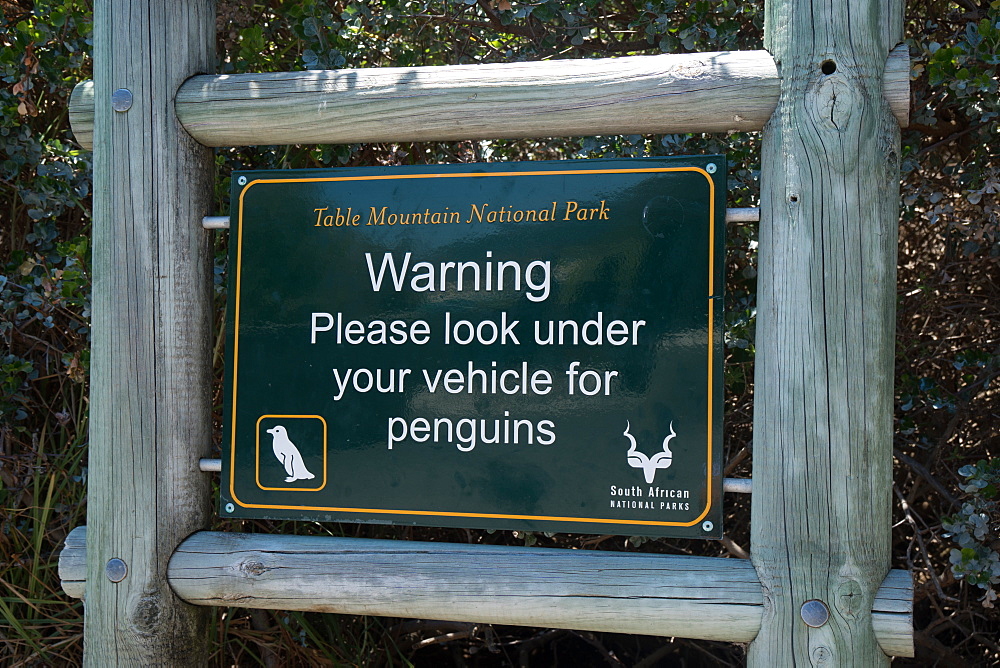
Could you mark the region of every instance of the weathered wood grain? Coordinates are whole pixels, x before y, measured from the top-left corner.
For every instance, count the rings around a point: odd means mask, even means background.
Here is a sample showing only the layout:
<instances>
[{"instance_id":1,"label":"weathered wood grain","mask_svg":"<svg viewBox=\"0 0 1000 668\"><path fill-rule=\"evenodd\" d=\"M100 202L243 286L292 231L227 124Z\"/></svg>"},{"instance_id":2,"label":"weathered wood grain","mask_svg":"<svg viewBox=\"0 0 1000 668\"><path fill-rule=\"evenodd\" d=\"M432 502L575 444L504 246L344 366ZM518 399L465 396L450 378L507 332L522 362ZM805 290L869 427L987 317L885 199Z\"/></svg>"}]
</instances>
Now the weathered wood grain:
<instances>
[{"instance_id":1,"label":"weathered wood grain","mask_svg":"<svg viewBox=\"0 0 1000 668\"><path fill-rule=\"evenodd\" d=\"M80 526L73 529L66 537L63 548L59 555L58 570L63 591L69 596L75 598L84 598L87 573L86 554L86 526Z\"/></svg>"},{"instance_id":2,"label":"weathered wood grain","mask_svg":"<svg viewBox=\"0 0 1000 668\"><path fill-rule=\"evenodd\" d=\"M193 74L214 68L215 6L211 0L99 0L94 6L95 130L93 206L93 338L91 376L86 600L83 657L88 667L202 665L207 662L208 614L174 597L167 583L167 562L177 545L188 535L207 524L210 517L210 479L196 473L198 459L208 454L211 442L211 387L212 259L209 234L198 223L209 210L213 189L213 153L190 138L176 120L172 101L180 85ZM105 564L114 557L127 564L127 577L115 584L105 574ZM134 100L127 112L111 109L112 92L128 88Z\"/></svg>"},{"instance_id":3,"label":"weathered wood grain","mask_svg":"<svg viewBox=\"0 0 1000 668\"><path fill-rule=\"evenodd\" d=\"M169 582L179 596L192 604L396 616L686 637L748 643L759 632L764 598L752 565L743 560L663 555L276 535L198 532L182 543L169 563ZM879 642L887 653L904 653L912 644L912 586L907 572L893 570L876 596L873 616ZM85 527L72 531L60 559L60 574L68 595L82 594L82 536Z\"/></svg>"},{"instance_id":4,"label":"weathered wood grain","mask_svg":"<svg viewBox=\"0 0 1000 668\"><path fill-rule=\"evenodd\" d=\"M187 132L206 146L454 140L638 133L760 131L777 104L780 86L774 62L766 51L749 51L461 66L314 71L193 77L178 92L176 111ZM886 68L885 94L901 124L908 123L909 91L909 53L903 48L893 52ZM84 147L90 147L93 100L92 86L86 81L75 88L70 104L70 117L75 137Z\"/></svg>"},{"instance_id":5,"label":"weathered wood grain","mask_svg":"<svg viewBox=\"0 0 1000 668\"><path fill-rule=\"evenodd\" d=\"M899 124L883 96L886 55L902 41L902 0L843 0L826 4L797 0L768 0L765 6L765 44L781 71L781 99L763 134L753 466L751 553L766 595L763 625L748 654L751 666L826 665L871 667L888 664L876 640L873 600L890 566L890 513L892 445L895 269L899 193ZM820 628L808 628L799 616L803 602L821 599L831 608L831 620Z\"/></svg>"},{"instance_id":6,"label":"weathered wood grain","mask_svg":"<svg viewBox=\"0 0 1000 668\"><path fill-rule=\"evenodd\" d=\"M875 635L881 649L886 655L909 657L914 656L913 603L913 582L911 572L903 570L890 570L875 595L872 613L872 623Z\"/></svg>"},{"instance_id":7,"label":"weathered wood grain","mask_svg":"<svg viewBox=\"0 0 1000 668\"><path fill-rule=\"evenodd\" d=\"M95 111L94 100L95 82L91 80L86 80L75 85L71 93L68 110L68 114L73 137L80 146L89 150L94 150L94 133Z\"/></svg>"},{"instance_id":8,"label":"weathered wood grain","mask_svg":"<svg viewBox=\"0 0 1000 668\"><path fill-rule=\"evenodd\" d=\"M901 128L908 128L910 117L910 80L911 64L908 44L900 43L889 52L882 75L882 95Z\"/></svg>"}]
</instances>

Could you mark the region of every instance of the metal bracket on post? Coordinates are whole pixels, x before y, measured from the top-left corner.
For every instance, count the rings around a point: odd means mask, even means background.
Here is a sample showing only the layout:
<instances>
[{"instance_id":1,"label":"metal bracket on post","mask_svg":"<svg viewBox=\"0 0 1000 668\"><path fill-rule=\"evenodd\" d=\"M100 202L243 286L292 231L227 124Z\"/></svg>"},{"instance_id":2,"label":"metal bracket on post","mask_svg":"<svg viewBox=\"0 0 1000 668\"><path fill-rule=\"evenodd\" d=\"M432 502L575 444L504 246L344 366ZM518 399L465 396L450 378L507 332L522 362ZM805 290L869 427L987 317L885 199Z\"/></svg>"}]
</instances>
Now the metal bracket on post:
<instances>
[{"instance_id":1,"label":"metal bracket on post","mask_svg":"<svg viewBox=\"0 0 1000 668\"><path fill-rule=\"evenodd\" d=\"M724 478L723 483L723 492L748 494L752 493L752 478Z\"/></svg>"},{"instance_id":2,"label":"metal bracket on post","mask_svg":"<svg viewBox=\"0 0 1000 668\"><path fill-rule=\"evenodd\" d=\"M202 227L207 230L222 229L229 229L230 225L230 216L205 216L202 220Z\"/></svg>"},{"instance_id":3,"label":"metal bracket on post","mask_svg":"<svg viewBox=\"0 0 1000 668\"><path fill-rule=\"evenodd\" d=\"M222 459L205 458L199 459L199 470L203 472L221 472L222 468Z\"/></svg>"},{"instance_id":4,"label":"metal bracket on post","mask_svg":"<svg viewBox=\"0 0 1000 668\"><path fill-rule=\"evenodd\" d=\"M748 207L744 208L726 208L726 223L753 222L758 222L760 219L760 211L759 207Z\"/></svg>"}]
</instances>

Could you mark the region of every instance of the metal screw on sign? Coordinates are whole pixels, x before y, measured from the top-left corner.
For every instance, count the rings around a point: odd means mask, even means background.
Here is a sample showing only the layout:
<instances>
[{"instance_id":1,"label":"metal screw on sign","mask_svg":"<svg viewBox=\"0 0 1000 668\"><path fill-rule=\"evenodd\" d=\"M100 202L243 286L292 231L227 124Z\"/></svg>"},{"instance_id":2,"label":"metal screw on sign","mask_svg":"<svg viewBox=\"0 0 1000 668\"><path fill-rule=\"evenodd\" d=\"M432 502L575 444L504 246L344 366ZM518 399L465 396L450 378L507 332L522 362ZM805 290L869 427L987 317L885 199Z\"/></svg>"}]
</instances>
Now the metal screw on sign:
<instances>
[{"instance_id":1,"label":"metal screw on sign","mask_svg":"<svg viewBox=\"0 0 1000 668\"><path fill-rule=\"evenodd\" d=\"M123 88L113 92L111 100L113 110L117 112L125 112L129 110L133 103L133 96L130 90Z\"/></svg>"},{"instance_id":2,"label":"metal screw on sign","mask_svg":"<svg viewBox=\"0 0 1000 668\"><path fill-rule=\"evenodd\" d=\"M716 173L717 169L717 165L714 163L710 163L706 166L706 170L709 174L713 174Z\"/></svg>"},{"instance_id":3,"label":"metal screw on sign","mask_svg":"<svg viewBox=\"0 0 1000 668\"><path fill-rule=\"evenodd\" d=\"M826 604L822 600L814 599L804 602L800 610L800 614L802 619L806 625L815 628L819 628L826 624L829 619L830 613Z\"/></svg>"},{"instance_id":4,"label":"metal screw on sign","mask_svg":"<svg viewBox=\"0 0 1000 668\"><path fill-rule=\"evenodd\" d=\"M126 563L122 560L118 558L112 558L107 562L105 571L109 580L116 583L122 581L127 575L128 569Z\"/></svg>"},{"instance_id":5,"label":"metal screw on sign","mask_svg":"<svg viewBox=\"0 0 1000 668\"><path fill-rule=\"evenodd\" d=\"M239 176L241 177L238 177L237 181L240 186L246 185L248 179L244 176Z\"/></svg>"},{"instance_id":6,"label":"metal screw on sign","mask_svg":"<svg viewBox=\"0 0 1000 668\"><path fill-rule=\"evenodd\" d=\"M230 503L227 503L225 507L225 512L230 513L234 512L235 508L234 504Z\"/></svg>"},{"instance_id":7,"label":"metal screw on sign","mask_svg":"<svg viewBox=\"0 0 1000 668\"><path fill-rule=\"evenodd\" d=\"M702 527L703 531L708 532L712 531L714 527L714 523L710 521L707 521L703 522Z\"/></svg>"}]
</instances>

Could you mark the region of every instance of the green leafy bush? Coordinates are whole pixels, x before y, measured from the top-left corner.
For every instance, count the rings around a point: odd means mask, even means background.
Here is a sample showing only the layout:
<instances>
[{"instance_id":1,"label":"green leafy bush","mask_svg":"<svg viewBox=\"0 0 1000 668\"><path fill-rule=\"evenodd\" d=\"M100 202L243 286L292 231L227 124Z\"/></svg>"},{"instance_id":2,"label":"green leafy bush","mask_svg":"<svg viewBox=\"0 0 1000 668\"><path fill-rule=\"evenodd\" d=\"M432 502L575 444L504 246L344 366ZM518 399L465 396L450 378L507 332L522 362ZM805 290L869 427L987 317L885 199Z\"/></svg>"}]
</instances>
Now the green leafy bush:
<instances>
[{"instance_id":1,"label":"green leafy bush","mask_svg":"<svg viewBox=\"0 0 1000 668\"><path fill-rule=\"evenodd\" d=\"M974 465L963 466L958 472L966 479L961 488L969 499L957 514L942 518L943 528L959 547L950 551L950 562L953 573L959 578L985 591L981 600L984 607L993 608L998 597L997 589L1000 584L1000 485L1000 458L988 461L982 459Z\"/></svg>"}]
</instances>

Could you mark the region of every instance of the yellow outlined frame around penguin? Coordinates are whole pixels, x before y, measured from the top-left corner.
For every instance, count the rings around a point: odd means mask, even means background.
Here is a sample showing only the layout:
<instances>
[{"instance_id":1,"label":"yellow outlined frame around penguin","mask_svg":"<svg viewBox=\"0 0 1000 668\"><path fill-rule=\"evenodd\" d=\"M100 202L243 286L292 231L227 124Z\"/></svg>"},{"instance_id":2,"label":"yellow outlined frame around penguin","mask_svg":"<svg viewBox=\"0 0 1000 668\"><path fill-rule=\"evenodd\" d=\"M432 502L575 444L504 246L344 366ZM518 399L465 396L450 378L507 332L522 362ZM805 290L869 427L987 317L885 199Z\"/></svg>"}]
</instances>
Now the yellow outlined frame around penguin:
<instances>
[{"instance_id":1,"label":"yellow outlined frame around penguin","mask_svg":"<svg viewBox=\"0 0 1000 668\"><path fill-rule=\"evenodd\" d=\"M318 492L325 488L327 483L328 467L328 430L326 421L321 415L264 414L259 417L255 425L256 439L255 448L255 482L260 490L303 492ZM317 487L268 487L261 484L260 477L261 421L272 418L281 419L318 419L322 426L322 446L323 458L321 484Z\"/></svg>"}]
</instances>

